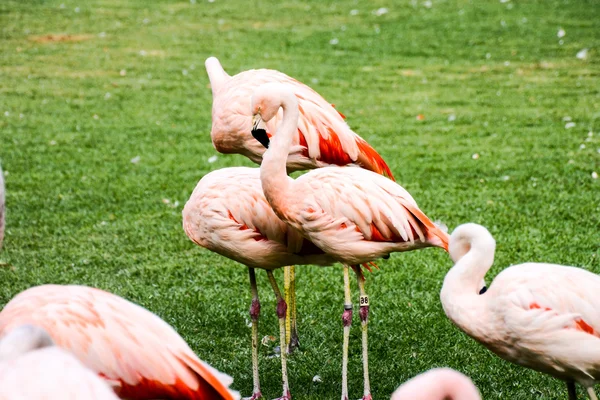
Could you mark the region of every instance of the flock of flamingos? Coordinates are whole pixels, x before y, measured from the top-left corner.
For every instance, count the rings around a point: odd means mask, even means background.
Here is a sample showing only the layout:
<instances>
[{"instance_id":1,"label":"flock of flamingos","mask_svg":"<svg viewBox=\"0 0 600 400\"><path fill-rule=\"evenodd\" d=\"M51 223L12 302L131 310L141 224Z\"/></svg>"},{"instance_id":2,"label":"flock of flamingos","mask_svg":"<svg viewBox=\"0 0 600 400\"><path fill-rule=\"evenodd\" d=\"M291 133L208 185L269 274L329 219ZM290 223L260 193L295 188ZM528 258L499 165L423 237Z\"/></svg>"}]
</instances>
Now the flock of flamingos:
<instances>
[{"instance_id":1,"label":"flock of flamingos","mask_svg":"<svg viewBox=\"0 0 600 400\"><path fill-rule=\"evenodd\" d=\"M230 77L213 56L205 62L213 93L211 140L218 152L244 154L261 168L227 168L211 172L200 180L183 210L183 228L190 239L198 245L248 266L251 290L253 390L250 400L261 398L258 363L258 324L260 305L254 269L264 269L275 292L280 329L283 400L291 399L287 373L287 353L296 348L294 265L311 264L324 266L342 263L344 280L342 381L341 400L348 400L347 378L348 346L353 307L350 286L350 268L355 273L360 293L358 310L363 335L364 400L371 399L368 368L367 331L370 301L364 287L363 268L369 268L374 260L399 252L433 246L447 250L454 265L444 279L440 297L446 316L468 335L505 360L551 375L566 382L570 400L576 399L576 382L583 386L591 399L597 399L592 385L600 378L600 277L581 268L532 262L504 269L487 289L484 278L494 261L495 241L485 227L471 223L460 225L448 236L445 228L429 220L409 193L394 181L391 171L377 152L345 124L344 116L312 89L282 73L265 69L245 71ZM201 361L174 329L152 312L110 293L84 286L43 285L31 288L15 296L0 313L0 399L239 399L239 394L229 389L232 379ZM401 385L392 396L392 400L474 400L482 398L469 378L448 368L431 370ZM4 185L0 170L0 247L4 234ZM286 293L282 294L272 273L275 269L286 267ZM295 180L287 175L290 171L311 170Z\"/></svg>"}]
</instances>

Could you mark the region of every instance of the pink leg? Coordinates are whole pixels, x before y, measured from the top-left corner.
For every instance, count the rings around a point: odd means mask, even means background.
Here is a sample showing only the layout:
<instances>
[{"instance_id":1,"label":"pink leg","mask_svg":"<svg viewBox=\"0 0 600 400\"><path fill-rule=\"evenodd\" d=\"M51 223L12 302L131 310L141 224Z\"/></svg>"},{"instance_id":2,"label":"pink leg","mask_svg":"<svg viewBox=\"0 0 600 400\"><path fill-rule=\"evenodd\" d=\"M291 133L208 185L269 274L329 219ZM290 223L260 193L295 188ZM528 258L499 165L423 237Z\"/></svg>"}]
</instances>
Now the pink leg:
<instances>
[{"instance_id":1,"label":"pink leg","mask_svg":"<svg viewBox=\"0 0 600 400\"><path fill-rule=\"evenodd\" d=\"M258 321L260 313L260 306L254 268L249 268L249 273L252 296L252 301L250 309L250 314L252 322L252 355L253 377L253 393L251 397L244 398L243 400L256 400L262 397L260 389L258 362Z\"/></svg>"},{"instance_id":2,"label":"pink leg","mask_svg":"<svg viewBox=\"0 0 600 400\"><path fill-rule=\"evenodd\" d=\"M372 394L371 396L368 365L368 339L367 332L369 308L369 300L364 287L364 277L360 268L360 266L352 266L357 276L357 281L360 294L359 313L361 321L362 335L362 355L363 361L364 383L364 395L362 400L372 400Z\"/></svg>"},{"instance_id":3,"label":"pink leg","mask_svg":"<svg viewBox=\"0 0 600 400\"><path fill-rule=\"evenodd\" d=\"M268 277L277 299L277 315L279 319L280 331L280 353L282 369L283 393L282 397L275 400L291 400L291 396L289 388L287 369L286 333L286 328L285 324L287 308L287 304L282 296L275 279L272 271L267 271Z\"/></svg>"},{"instance_id":4,"label":"pink leg","mask_svg":"<svg viewBox=\"0 0 600 400\"><path fill-rule=\"evenodd\" d=\"M343 349L342 372L342 391L341 400L348 400L348 385L347 381L348 367L348 359L349 337L352 318L352 307L349 276L349 267L344 264L344 310L342 315L343 329Z\"/></svg>"}]
</instances>

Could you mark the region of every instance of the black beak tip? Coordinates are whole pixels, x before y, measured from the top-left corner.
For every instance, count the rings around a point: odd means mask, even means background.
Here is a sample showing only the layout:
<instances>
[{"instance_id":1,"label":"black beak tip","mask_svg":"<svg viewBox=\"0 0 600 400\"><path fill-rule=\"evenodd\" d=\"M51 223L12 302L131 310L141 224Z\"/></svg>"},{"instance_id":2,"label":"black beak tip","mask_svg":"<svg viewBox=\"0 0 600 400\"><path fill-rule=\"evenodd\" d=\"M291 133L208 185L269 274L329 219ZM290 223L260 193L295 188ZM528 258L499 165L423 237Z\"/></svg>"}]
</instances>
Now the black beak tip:
<instances>
[{"instance_id":1,"label":"black beak tip","mask_svg":"<svg viewBox=\"0 0 600 400\"><path fill-rule=\"evenodd\" d=\"M487 290L487 288L485 285L479 292L480 295L484 294Z\"/></svg>"},{"instance_id":2,"label":"black beak tip","mask_svg":"<svg viewBox=\"0 0 600 400\"><path fill-rule=\"evenodd\" d=\"M257 128L253 128L251 132L254 138L260 142L265 148L269 147L270 140L265 129Z\"/></svg>"}]
</instances>

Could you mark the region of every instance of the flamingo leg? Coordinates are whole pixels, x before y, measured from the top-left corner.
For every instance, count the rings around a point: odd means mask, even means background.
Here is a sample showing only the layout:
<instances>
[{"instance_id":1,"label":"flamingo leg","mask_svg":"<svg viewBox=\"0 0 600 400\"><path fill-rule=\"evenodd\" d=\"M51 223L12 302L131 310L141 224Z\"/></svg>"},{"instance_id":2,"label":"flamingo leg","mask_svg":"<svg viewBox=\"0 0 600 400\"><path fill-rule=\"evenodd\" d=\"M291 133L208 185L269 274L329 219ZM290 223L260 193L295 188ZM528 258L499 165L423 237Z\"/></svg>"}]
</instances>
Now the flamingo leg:
<instances>
[{"instance_id":1,"label":"flamingo leg","mask_svg":"<svg viewBox=\"0 0 600 400\"><path fill-rule=\"evenodd\" d=\"M284 267L284 296L288 306L286 314L286 347L288 354L291 354L295 349L299 347L299 340L297 330L297 316L296 299L295 276L295 266L290 266Z\"/></svg>"},{"instance_id":2,"label":"flamingo leg","mask_svg":"<svg viewBox=\"0 0 600 400\"><path fill-rule=\"evenodd\" d=\"M372 398L370 387L368 364L368 324L369 304L369 300L364 287L364 283L365 279L360 268L360 264L352 267L356 273L360 295L359 312L361 322L362 336L362 354L364 378L364 393L363 400L371 400Z\"/></svg>"},{"instance_id":3,"label":"flamingo leg","mask_svg":"<svg viewBox=\"0 0 600 400\"><path fill-rule=\"evenodd\" d=\"M595 393L593 386L591 386L587 388L587 390L588 394L591 400L598 400L598 399Z\"/></svg>"},{"instance_id":4,"label":"flamingo leg","mask_svg":"<svg viewBox=\"0 0 600 400\"><path fill-rule=\"evenodd\" d=\"M286 330L286 348L289 348L291 336L291 326L292 302L291 281L292 266L283 267L284 273L284 296L285 300L288 305L286 312L286 322L285 326Z\"/></svg>"},{"instance_id":5,"label":"flamingo leg","mask_svg":"<svg viewBox=\"0 0 600 400\"><path fill-rule=\"evenodd\" d=\"M288 353L292 353L295 349L299 347L299 340L297 328L297 314L296 291L295 266L290 266L290 283L291 303L290 307L291 311L291 336L288 340Z\"/></svg>"},{"instance_id":6,"label":"flamingo leg","mask_svg":"<svg viewBox=\"0 0 600 400\"><path fill-rule=\"evenodd\" d=\"M349 269L348 265L344 265L344 310L342 315L343 329L343 349L342 372L342 391L341 400L348 400L348 383L347 379L348 371L348 356L349 342L350 328L352 320L352 305L350 288Z\"/></svg>"},{"instance_id":7,"label":"flamingo leg","mask_svg":"<svg viewBox=\"0 0 600 400\"><path fill-rule=\"evenodd\" d=\"M252 294L252 301L250 309L250 314L252 322L252 355L253 377L253 393L251 397L244 398L244 400L255 400L261 398L262 396L260 389L258 362L258 322L260 311L260 307L255 272L254 268L249 268L249 275Z\"/></svg>"},{"instance_id":8,"label":"flamingo leg","mask_svg":"<svg viewBox=\"0 0 600 400\"><path fill-rule=\"evenodd\" d=\"M291 400L291 396L289 388L287 369L286 335L286 322L285 324L287 304L285 300L282 296L272 271L267 271L268 277L277 299L277 314L279 319L280 331L280 353L282 369L283 393L282 397L281 397L276 400Z\"/></svg>"}]
</instances>

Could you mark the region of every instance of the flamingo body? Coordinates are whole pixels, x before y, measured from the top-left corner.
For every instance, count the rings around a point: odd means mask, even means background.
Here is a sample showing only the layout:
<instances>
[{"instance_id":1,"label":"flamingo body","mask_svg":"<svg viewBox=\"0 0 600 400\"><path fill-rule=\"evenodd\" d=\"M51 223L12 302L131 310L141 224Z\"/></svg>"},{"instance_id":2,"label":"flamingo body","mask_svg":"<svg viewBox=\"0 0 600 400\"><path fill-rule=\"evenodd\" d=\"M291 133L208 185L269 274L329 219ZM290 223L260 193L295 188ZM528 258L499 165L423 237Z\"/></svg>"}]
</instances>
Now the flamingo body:
<instances>
[{"instance_id":1,"label":"flamingo body","mask_svg":"<svg viewBox=\"0 0 600 400\"><path fill-rule=\"evenodd\" d=\"M286 175L284 162L293 139L293 131L299 114L296 96L286 86L278 84L265 84L255 91L252 100L252 113L258 118L253 131L254 136L269 146L260 168L262 185L267 200L279 218L297 230L328 254L345 264L359 264L371 261L395 251L405 251L428 246L438 246L447 249L448 235L436 226L418 207L411 195L396 183L374 172L358 168L344 167L325 167L310 171L294 180ZM264 137L265 131L256 128L261 120L270 121L277 114L280 107L284 109L284 117L273 140Z\"/></svg>"},{"instance_id":2,"label":"flamingo body","mask_svg":"<svg viewBox=\"0 0 600 400\"><path fill-rule=\"evenodd\" d=\"M311 169L331 165L342 165L353 164L393 178L390 169L378 153L363 139L349 128L341 114L315 91L306 85L278 71L266 69L261 69L244 71L232 77L225 72L217 59L211 56L206 62L206 67L211 83L213 97L211 138L214 146L220 153L234 153L244 155L256 163L260 164L265 150L251 135L252 125L252 116L250 112L250 99L255 89L266 83L279 83L292 90L297 98L300 117L286 166L290 171ZM281 110L275 118L265 124L269 135L275 135L277 126L282 120Z\"/></svg>"},{"instance_id":3,"label":"flamingo body","mask_svg":"<svg viewBox=\"0 0 600 400\"><path fill-rule=\"evenodd\" d=\"M118 398L107 384L93 372L84 366L74 356L56 346L33 351L11 360L0 362L0 400L80 400L84 399L97 400L118 400Z\"/></svg>"},{"instance_id":4,"label":"flamingo body","mask_svg":"<svg viewBox=\"0 0 600 400\"><path fill-rule=\"evenodd\" d=\"M260 172L258 168L234 167L214 171L204 176L197 185L185 206L182 213L184 230L190 239L201 246L250 267L271 270L289 265L304 264L329 265L335 261L278 218L265 198L260 181Z\"/></svg>"},{"instance_id":5,"label":"flamingo body","mask_svg":"<svg viewBox=\"0 0 600 400\"><path fill-rule=\"evenodd\" d=\"M419 208L412 196L403 188L387 178L367 170L347 167L326 167L311 171L290 182L290 192L300 194L283 199L284 193L273 190L268 197L277 215L304 235L319 247L342 263L355 265L365 263L388 255L392 252L406 251L429 246L447 247L447 234L437 227Z\"/></svg>"},{"instance_id":6,"label":"flamingo body","mask_svg":"<svg viewBox=\"0 0 600 400\"><path fill-rule=\"evenodd\" d=\"M227 387L231 382L230 378L218 372L199 359L173 328L153 313L137 305L117 296L98 289L81 286L44 285L31 288L15 296L0 313L0 335L9 332L12 328L25 324L40 326L46 330L57 346L70 352L85 365L110 383L120 397L135 400L163 398L176 400L217 399L235 399L237 394L228 391Z\"/></svg>"},{"instance_id":7,"label":"flamingo body","mask_svg":"<svg viewBox=\"0 0 600 400\"><path fill-rule=\"evenodd\" d=\"M482 400L478 390L473 383L470 378L461 373L449 368L436 368L428 371L417 376L404 383L392 394L391 400Z\"/></svg>"},{"instance_id":8,"label":"flamingo body","mask_svg":"<svg viewBox=\"0 0 600 400\"><path fill-rule=\"evenodd\" d=\"M455 262L453 269L447 274L441 293L442 304L447 315L458 327L502 358L516 364L549 374L567 382L578 382L589 390L600 378L600 300L600 276L580 268L544 263L527 263L508 267L497 275L485 294L477 295L478 287L474 282L482 279L493 263L495 247L494 239L484 227L474 224L464 224L455 229L450 239L450 255Z\"/></svg>"}]
</instances>

